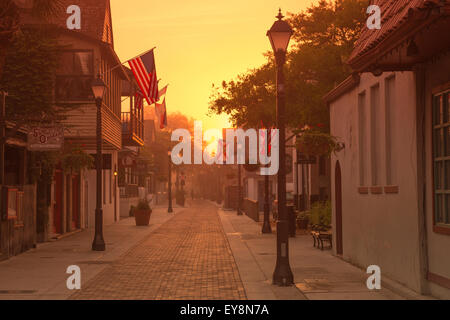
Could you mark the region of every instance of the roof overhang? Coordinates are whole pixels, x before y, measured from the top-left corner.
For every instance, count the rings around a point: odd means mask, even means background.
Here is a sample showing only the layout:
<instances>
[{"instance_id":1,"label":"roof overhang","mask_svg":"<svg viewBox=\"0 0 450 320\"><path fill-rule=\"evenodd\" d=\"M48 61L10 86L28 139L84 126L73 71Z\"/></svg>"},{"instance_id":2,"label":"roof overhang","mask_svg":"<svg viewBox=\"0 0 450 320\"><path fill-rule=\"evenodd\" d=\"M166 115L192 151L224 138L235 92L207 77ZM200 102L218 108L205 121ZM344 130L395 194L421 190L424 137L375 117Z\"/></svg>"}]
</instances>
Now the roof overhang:
<instances>
[{"instance_id":1,"label":"roof overhang","mask_svg":"<svg viewBox=\"0 0 450 320\"><path fill-rule=\"evenodd\" d=\"M375 74L380 74L387 71L411 71L415 65L428 61L440 54L450 50L450 9L449 5L439 7L431 6L421 10L411 10L406 18L387 34L383 35L382 39L374 43L369 45L357 55L353 55L348 62L353 69L358 72L372 72ZM408 47L413 41L419 50L417 54L413 55L408 55Z\"/></svg>"},{"instance_id":2,"label":"roof overhang","mask_svg":"<svg viewBox=\"0 0 450 320\"><path fill-rule=\"evenodd\" d=\"M323 97L324 102L329 106L329 105L340 97L344 94L350 91L359 85L360 81L360 77L359 74L355 73L348 77L336 87L328 93Z\"/></svg>"}]
</instances>

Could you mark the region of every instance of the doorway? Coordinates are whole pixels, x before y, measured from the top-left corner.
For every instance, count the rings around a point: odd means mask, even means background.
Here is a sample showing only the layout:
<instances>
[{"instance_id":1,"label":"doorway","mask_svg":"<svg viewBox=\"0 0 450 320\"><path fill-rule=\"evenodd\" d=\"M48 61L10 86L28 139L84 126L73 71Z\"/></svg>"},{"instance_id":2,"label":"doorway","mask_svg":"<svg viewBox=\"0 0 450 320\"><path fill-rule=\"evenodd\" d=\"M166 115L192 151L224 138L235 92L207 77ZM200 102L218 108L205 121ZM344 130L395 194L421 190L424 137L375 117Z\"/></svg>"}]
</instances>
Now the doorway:
<instances>
[{"instance_id":1,"label":"doorway","mask_svg":"<svg viewBox=\"0 0 450 320\"><path fill-rule=\"evenodd\" d=\"M88 181L85 181L84 188L84 228L88 228L90 226L89 221L89 186Z\"/></svg>"},{"instance_id":2,"label":"doorway","mask_svg":"<svg viewBox=\"0 0 450 320\"><path fill-rule=\"evenodd\" d=\"M56 170L55 173L54 199L54 232L57 234L62 234L63 230L62 226L63 220L62 222L63 202L63 174L61 170Z\"/></svg>"},{"instance_id":3,"label":"doorway","mask_svg":"<svg viewBox=\"0 0 450 320\"><path fill-rule=\"evenodd\" d=\"M343 237L342 214L342 186L341 167L339 162L337 160L335 170L335 203L336 233L336 250L338 255L343 255Z\"/></svg>"}]
</instances>

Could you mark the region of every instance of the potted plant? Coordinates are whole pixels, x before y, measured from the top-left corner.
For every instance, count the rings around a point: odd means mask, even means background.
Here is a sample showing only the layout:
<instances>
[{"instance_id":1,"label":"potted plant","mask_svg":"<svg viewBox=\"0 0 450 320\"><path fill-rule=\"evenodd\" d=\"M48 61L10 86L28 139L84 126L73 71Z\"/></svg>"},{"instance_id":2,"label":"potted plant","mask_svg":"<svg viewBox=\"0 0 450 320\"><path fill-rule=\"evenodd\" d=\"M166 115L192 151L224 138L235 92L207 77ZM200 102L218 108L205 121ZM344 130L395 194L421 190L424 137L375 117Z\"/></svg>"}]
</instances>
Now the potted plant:
<instances>
[{"instance_id":1,"label":"potted plant","mask_svg":"<svg viewBox=\"0 0 450 320\"><path fill-rule=\"evenodd\" d=\"M149 224L150 218L152 211L148 203L145 199L141 199L137 205L134 211L135 220L136 222L136 226L148 226Z\"/></svg>"}]
</instances>

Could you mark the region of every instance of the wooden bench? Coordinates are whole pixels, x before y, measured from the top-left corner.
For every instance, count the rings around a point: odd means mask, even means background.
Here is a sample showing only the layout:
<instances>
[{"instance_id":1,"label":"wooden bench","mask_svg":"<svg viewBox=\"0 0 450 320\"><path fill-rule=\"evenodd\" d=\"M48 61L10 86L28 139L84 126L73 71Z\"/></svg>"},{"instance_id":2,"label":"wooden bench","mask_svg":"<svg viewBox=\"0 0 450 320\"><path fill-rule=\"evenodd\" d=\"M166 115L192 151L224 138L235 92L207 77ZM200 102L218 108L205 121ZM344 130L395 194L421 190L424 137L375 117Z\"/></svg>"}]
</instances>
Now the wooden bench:
<instances>
[{"instance_id":1,"label":"wooden bench","mask_svg":"<svg viewBox=\"0 0 450 320\"><path fill-rule=\"evenodd\" d=\"M314 242L314 247L316 247L316 243L318 249L324 250L324 242L328 242L331 249L332 247L332 232L331 230L329 231L312 231L311 234L313 238Z\"/></svg>"}]
</instances>

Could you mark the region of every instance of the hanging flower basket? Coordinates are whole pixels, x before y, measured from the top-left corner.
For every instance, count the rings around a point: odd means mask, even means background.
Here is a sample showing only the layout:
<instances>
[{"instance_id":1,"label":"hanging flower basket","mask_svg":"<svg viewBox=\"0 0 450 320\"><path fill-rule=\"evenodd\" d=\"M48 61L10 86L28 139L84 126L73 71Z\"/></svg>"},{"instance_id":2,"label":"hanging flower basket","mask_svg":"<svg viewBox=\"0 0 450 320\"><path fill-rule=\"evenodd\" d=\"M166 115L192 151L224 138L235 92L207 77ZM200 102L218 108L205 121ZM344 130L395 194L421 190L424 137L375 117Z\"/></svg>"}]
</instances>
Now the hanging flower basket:
<instances>
[{"instance_id":1,"label":"hanging flower basket","mask_svg":"<svg viewBox=\"0 0 450 320\"><path fill-rule=\"evenodd\" d=\"M81 147L76 146L72 146L64 151L62 158L61 164L64 171L69 171L78 173L82 171L81 170L92 167L94 163L94 158L90 155L85 152Z\"/></svg>"},{"instance_id":2,"label":"hanging flower basket","mask_svg":"<svg viewBox=\"0 0 450 320\"><path fill-rule=\"evenodd\" d=\"M335 152L342 150L342 146L337 140L337 138L329 134L318 131L310 130L304 130L297 139L296 147L298 151L308 156L328 156Z\"/></svg>"}]
</instances>

